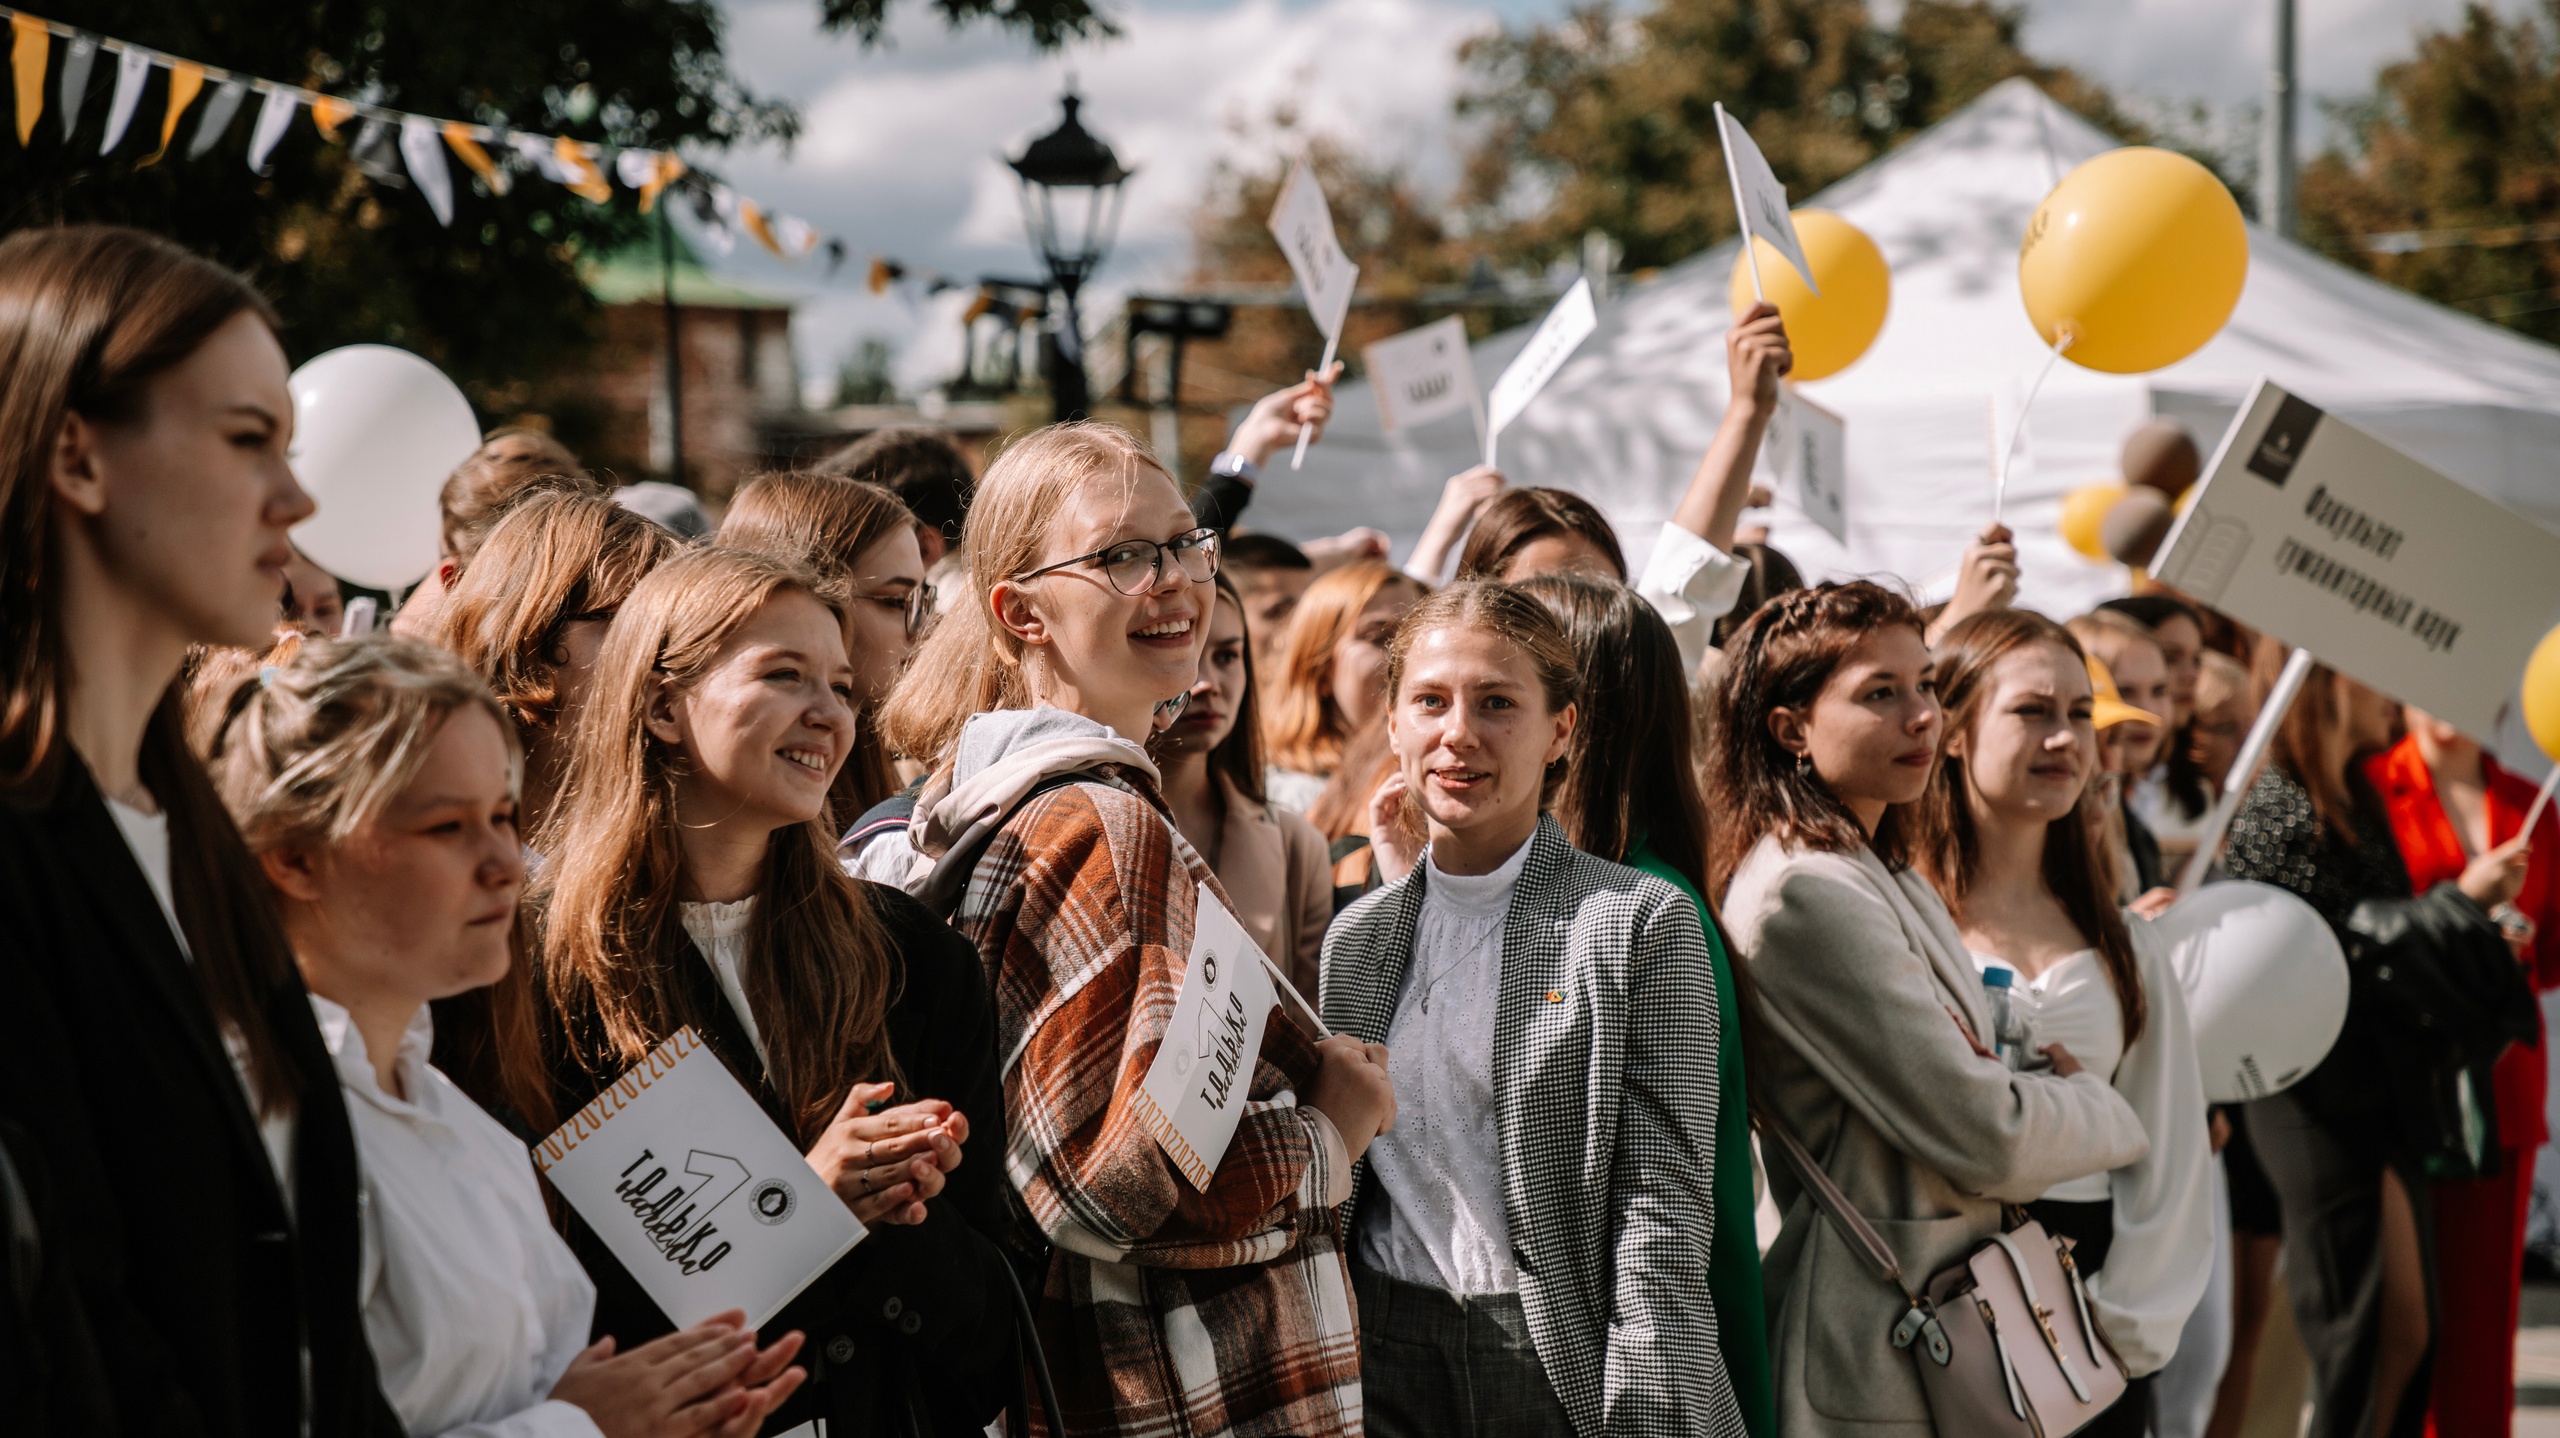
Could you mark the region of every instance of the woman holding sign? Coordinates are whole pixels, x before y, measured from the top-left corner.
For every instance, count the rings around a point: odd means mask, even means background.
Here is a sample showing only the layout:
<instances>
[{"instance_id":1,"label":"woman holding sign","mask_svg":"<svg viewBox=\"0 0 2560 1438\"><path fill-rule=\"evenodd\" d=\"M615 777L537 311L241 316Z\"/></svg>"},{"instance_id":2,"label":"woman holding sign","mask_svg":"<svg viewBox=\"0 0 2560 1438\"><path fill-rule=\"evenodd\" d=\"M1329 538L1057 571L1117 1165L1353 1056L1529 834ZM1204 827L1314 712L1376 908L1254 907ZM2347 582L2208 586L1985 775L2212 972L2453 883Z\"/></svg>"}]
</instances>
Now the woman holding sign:
<instances>
[{"instance_id":1,"label":"woman holding sign","mask_svg":"<svg viewBox=\"0 0 2560 1438\"><path fill-rule=\"evenodd\" d=\"M553 1057L561 1114L573 1113L673 1035L692 1027L871 1233L784 1306L772 1325L807 1332L814 1379L774 1420L780 1430L820 1417L836 1432L977 1430L1013 1397L1013 1311L993 1236L1003 1232L1002 1129L985 986L968 946L904 893L851 880L834 860L827 791L853 743L855 686L841 613L807 571L742 551L715 548L678 554L638 583L607 630L560 800L534 846L548 857L534 889L543 924L544 1051ZM630 1345L670 1326L639 1277L615 1259L582 1214L568 1231L599 1291L597 1329Z\"/></svg>"},{"instance_id":2,"label":"woman holding sign","mask_svg":"<svg viewBox=\"0 0 2560 1438\"><path fill-rule=\"evenodd\" d=\"M967 520L968 588L934 629L887 707L891 743L936 764L920 804L926 846L947 832L981 836L955 923L979 948L994 996L1014 1185L1052 1254L1038 1320L1064 1411L1045 1416L1050 1432L1347 1435L1360 1429L1358 1349L1333 1210L1347 1196L1352 1165L1395 1114L1382 1053L1345 1038L1319 1041L1295 1003L1245 1005L1215 1032L1175 1032L1174 1018L1211 986L1270 993L1260 965L1215 964L1209 935L1236 929L1215 875L1170 821L1144 744L1157 707L1195 685L1219 548L1143 444L1111 426L1070 423L1018 439L987 471ZM1190 1075L1203 1072L1215 1095L1199 1105Z\"/></svg>"},{"instance_id":3,"label":"woman holding sign","mask_svg":"<svg viewBox=\"0 0 2560 1438\"><path fill-rule=\"evenodd\" d=\"M320 641L203 699L216 719L207 747L214 776L268 879L345 1092L363 1171L361 1306L385 1393L407 1433L626 1438L746 1437L801 1383L795 1334L761 1352L735 1312L621 1352L611 1339L588 1343L596 1290L552 1227L524 1145L430 1064L429 1001L494 982L509 969L525 863L514 822L523 758L500 704L452 656L399 640Z\"/></svg>"}]
</instances>

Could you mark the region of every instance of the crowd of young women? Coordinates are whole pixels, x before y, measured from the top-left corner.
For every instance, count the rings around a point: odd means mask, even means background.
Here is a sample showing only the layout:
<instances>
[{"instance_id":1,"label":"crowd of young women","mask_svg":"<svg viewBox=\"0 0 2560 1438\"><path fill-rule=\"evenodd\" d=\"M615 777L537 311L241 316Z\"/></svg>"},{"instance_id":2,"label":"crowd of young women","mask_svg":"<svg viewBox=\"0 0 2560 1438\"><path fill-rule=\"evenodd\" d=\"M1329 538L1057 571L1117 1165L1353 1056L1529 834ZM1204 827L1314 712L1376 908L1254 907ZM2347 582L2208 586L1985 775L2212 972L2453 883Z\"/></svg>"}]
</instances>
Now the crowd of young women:
<instances>
[{"instance_id":1,"label":"crowd of young women","mask_svg":"<svg viewBox=\"0 0 2560 1438\"><path fill-rule=\"evenodd\" d=\"M2030 1216L2065 1248L2126 1394L2088 1432L2197 1432L2234 1339L2196 1316L2219 1272L2221 1115L2207 1114L2182 990L2148 918L2161 845L2227 767L2245 693L2207 650L2207 616L2169 597L2066 627L2005 605L2017 571L2003 530L1976 541L1953 605L1931 617L1875 583L1789 584L1782 558L1736 558L1735 524L1789 351L1765 308L1728 339L1735 402L1636 584L1607 519L1578 496L1460 475L1417 563L1267 540L1240 586L1221 553L1276 437L1327 417L1329 375L1275 395L1193 501L1138 440L1108 425L1058 425L1012 441L959 505L875 445L844 473L776 473L743 487L708 544L623 509L542 437L502 432L448 486L442 564L387 637L327 637L287 533L313 510L284 461L294 418L272 311L238 276L135 231L26 231L0 244L0 631L0 888L14 919L0 962L13 1033L0 1048L0 1402L17 1432L160 1434L971 1434L1000 1420L1071 1434L1915 1434L1939 1430L1901 1323L1909 1305L1809 1191L1855 1207L1909 1274L1930 1275ZM2245 1122L2277 1201L2327 1434L2416 1432L2440 1333L2488 1330L2445 1309L2429 1197L2512 1276L2540 1068L2526 953L2560 891L2526 856L2513 779L2421 715L2398 750L2389 705L2322 673L2235 826L2230 869L2303 891L2362 956L2348 1035L2321 1070ZM734 1311L681 1329L530 1166L525 1145L688 1026L870 1232L757 1333ZM1230 912L1292 991L1259 1026L1234 1137L1210 1163L1169 1157L1145 1087L1212 909ZM1755 1232L1755 1126L1810 1167L1770 1166L1773 1241ZM2019 1053L1992 993L2032 1023L2038 1054Z\"/></svg>"}]
</instances>

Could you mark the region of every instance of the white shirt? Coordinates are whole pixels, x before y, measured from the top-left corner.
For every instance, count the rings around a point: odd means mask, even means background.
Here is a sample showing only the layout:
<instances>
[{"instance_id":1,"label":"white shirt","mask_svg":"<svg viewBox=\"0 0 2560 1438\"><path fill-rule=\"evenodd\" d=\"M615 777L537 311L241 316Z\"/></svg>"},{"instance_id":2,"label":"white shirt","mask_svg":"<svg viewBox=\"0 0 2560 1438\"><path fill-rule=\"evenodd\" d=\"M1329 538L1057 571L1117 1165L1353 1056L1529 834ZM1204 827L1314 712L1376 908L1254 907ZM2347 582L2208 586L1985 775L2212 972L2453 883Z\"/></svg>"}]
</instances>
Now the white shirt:
<instances>
[{"instance_id":1,"label":"white shirt","mask_svg":"<svg viewBox=\"0 0 2560 1438\"><path fill-rule=\"evenodd\" d=\"M1264 779L1265 794L1270 804L1304 815L1321 796L1329 782L1329 776L1271 766L1266 768Z\"/></svg>"},{"instance_id":2,"label":"white shirt","mask_svg":"<svg viewBox=\"0 0 2560 1438\"><path fill-rule=\"evenodd\" d=\"M405 1099L382 1090L362 1039L344 1008L315 994L311 1001L340 1078L360 1163L360 1308L384 1394L410 1434L483 1438L599 1438L599 1429L581 1408L545 1396L588 1339L596 1291L570 1250L551 1228L526 1148L427 1062L433 1036L429 1012L423 1006L402 1037L398 1071Z\"/></svg>"},{"instance_id":3,"label":"white shirt","mask_svg":"<svg viewBox=\"0 0 2560 1438\"><path fill-rule=\"evenodd\" d=\"M743 968L755 898L751 897L730 903L680 902L680 920L696 948L706 959L762 1064L769 1068L769 1060L744 988Z\"/></svg>"},{"instance_id":4,"label":"white shirt","mask_svg":"<svg viewBox=\"0 0 2560 1438\"><path fill-rule=\"evenodd\" d=\"M1676 523L1665 520L1635 590L1651 603L1672 630L1683 660L1684 672L1694 678L1711 643L1714 623L1735 607L1748 574L1748 565Z\"/></svg>"},{"instance_id":5,"label":"white shirt","mask_svg":"<svg viewBox=\"0 0 2560 1438\"><path fill-rule=\"evenodd\" d=\"M1387 1039L1398 1112L1396 1127L1374 1140L1366 1153L1378 1192L1361 1210L1359 1242L1363 1263L1393 1278L1466 1296L1518 1291L1504 1204L1500 1135L1492 1066L1505 922L1531 843L1525 842L1502 866L1482 876L1447 875L1429 857L1412 951Z\"/></svg>"},{"instance_id":6,"label":"white shirt","mask_svg":"<svg viewBox=\"0 0 2560 1438\"><path fill-rule=\"evenodd\" d=\"M2032 1032L2031 1050L2049 1044L2061 1043L2086 1070L2112 1083L2123 1056L2123 1029L2117 997L2094 948L2068 954L2031 979L2005 960L1977 952L1970 954L1978 971L2004 969L2013 972L2011 1006ZM2077 1202L2105 1202L2111 1197L2108 1174L2102 1172L2066 1181L2041 1195L2047 1199Z\"/></svg>"}]
</instances>

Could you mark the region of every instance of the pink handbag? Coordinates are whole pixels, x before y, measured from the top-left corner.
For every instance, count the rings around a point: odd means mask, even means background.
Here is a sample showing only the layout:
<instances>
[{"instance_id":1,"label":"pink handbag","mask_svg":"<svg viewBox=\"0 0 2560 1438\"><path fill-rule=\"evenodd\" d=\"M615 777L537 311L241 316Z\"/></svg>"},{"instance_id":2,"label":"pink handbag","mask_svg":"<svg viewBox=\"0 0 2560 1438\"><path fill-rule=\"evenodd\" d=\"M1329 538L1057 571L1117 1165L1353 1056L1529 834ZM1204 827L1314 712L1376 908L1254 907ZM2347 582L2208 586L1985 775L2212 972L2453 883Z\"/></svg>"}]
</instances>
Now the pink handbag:
<instances>
[{"instance_id":1,"label":"pink handbag","mask_svg":"<svg viewBox=\"0 0 2560 1438\"><path fill-rule=\"evenodd\" d=\"M1880 1277L1903 1291L1910 1305L1891 1335L1894 1347L1913 1351L1937 1432L1967 1438L2067 1438L2121 1398L2130 1377L2095 1323L2069 1239L2050 1237L2037 1222L2025 1218L1929 1279L1925 1293L1912 1291L1892 1250L1783 1124L1761 1114L1763 1137L1774 1138L1825 1214L1861 1249Z\"/></svg>"}]
</instances>

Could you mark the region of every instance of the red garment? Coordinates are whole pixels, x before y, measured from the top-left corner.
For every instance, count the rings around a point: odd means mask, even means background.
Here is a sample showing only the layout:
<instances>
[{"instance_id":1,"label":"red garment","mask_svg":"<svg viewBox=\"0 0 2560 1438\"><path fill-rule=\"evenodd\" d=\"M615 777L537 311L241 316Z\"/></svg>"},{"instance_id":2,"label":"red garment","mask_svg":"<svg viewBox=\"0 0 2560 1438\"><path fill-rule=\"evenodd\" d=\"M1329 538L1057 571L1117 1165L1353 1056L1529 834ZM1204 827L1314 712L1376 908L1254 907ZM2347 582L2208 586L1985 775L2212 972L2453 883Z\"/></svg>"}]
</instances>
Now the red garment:
<instances>
[{"instance_id":1,"label":"red garment","mask_svg":"<svg viewBox=\"0 0 2560 1438\"><path fill-rule=\"evenodd\" d=\"M2518 1317L2523 1244L2536 1149L2549 1137L2545 1117L2546 1047L2538 1038L2535 1046L2512 1045L2492 1071L2500 1167L2494 1178L2433 1184L2439 1288L2428 1432L2432 1438L2508 1438L2512 1423L2514 1338ZM2366 774L2381 796L2415 891L2458 877L2469 860L2413 737L2367 762ZM2538 927L2528 955L2532 984L2539 993L2560 986L2560 814L2543 815L2517 905ZM2501 843L2517 833L2538 787L2482 758L2491 841Z\"/></svg>"}]
</instances>

